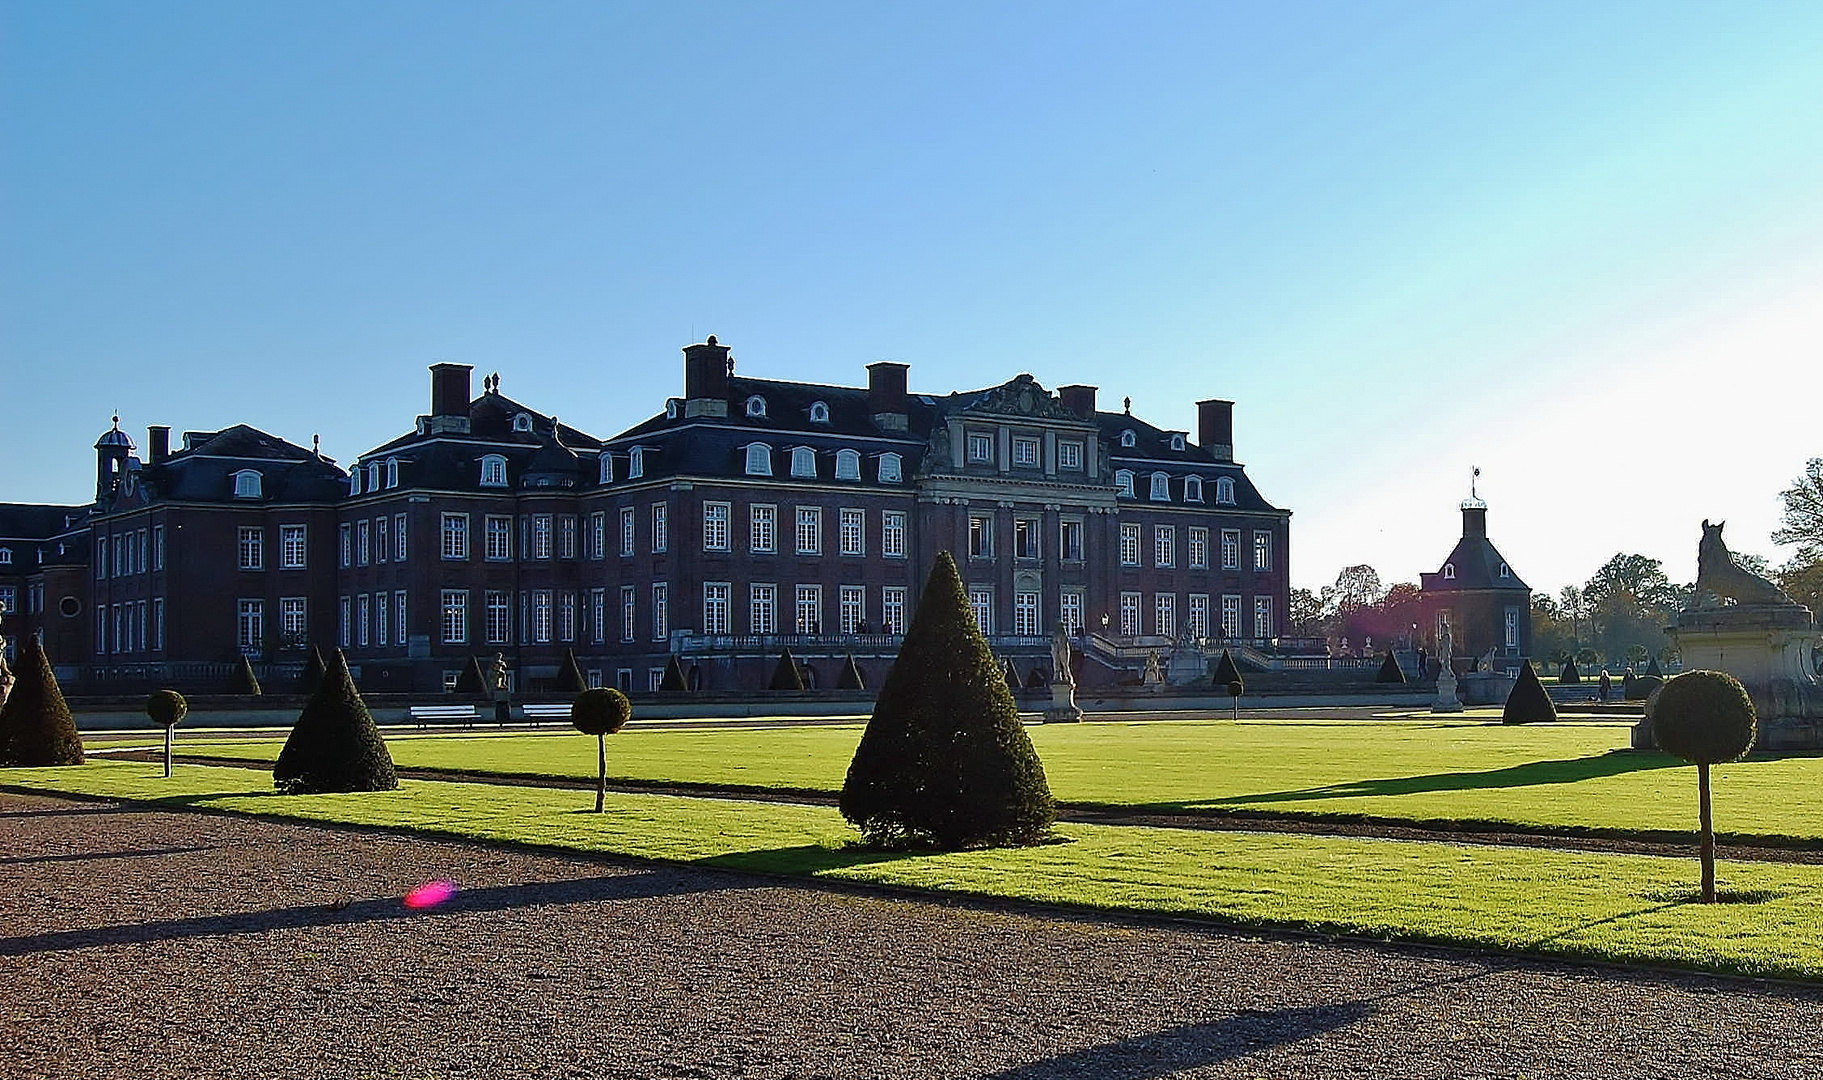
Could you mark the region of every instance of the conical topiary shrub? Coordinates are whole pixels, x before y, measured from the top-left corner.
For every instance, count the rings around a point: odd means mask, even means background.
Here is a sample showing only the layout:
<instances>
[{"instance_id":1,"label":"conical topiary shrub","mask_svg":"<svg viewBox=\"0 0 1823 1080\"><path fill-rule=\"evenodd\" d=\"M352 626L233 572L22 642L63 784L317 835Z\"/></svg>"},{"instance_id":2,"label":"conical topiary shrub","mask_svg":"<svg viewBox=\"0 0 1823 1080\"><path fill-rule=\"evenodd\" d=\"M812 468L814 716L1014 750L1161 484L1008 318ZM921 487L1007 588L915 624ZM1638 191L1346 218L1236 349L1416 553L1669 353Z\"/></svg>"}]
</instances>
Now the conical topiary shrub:
<instances>
[{"instance_id":1,"label":"conical topiary shrub","mask_svg":"<svg viewBox=\"0 0 1823 1080\"><path fill-rule=\"evenodd\" d=\"M1503 707L1502 721L1506 724L1515 724L1556 721L1557 715L1553 702L1528 658L1524 663Z\"/></svg>"},{"instance_id":2,"label":"conical topiary shrub","mask_svg":"<svg viewBox=\"0 0 1823 1080\"><path fill-rule=\"evenodd\" d=\"M669 659L662 675L659 687L660 692L686 692L688 688L688 681L679 657L674 653Z\"/></svg>"},{"instance_id":3,"label":"conical topiary shrub","mask_svg":"<svg viewBox=\"0 0 1823 1080\"><path fill-rule=\"evenodd\" d=\"M1737 760L1749 751L1757 735L1757 716L1749 695L1739 681L1724 672L1692 671L1670 679L1647 707L1647 722L1658 749L1698 765L1701 890L1703 903L1715 903L1715 852L1709 770L1711 765Z\"/></svg>"},{"instance_id":4,"label":"conical topiary shrub","mask_svg":"<svg viewBox=\"0 0 1823 1080\"><path fill-rule=\"evenodd\" d=\"M1040 842L1048 837L1056 811L1041 763L1025 731L1003 673L975 622L952 556L939 553L918 606L850 766L840 800L841 813L874 844L930 845L945 849Z\"/></svg>"},{"instance_id":5,"label":"conical topiary shrub","mask_svg":"<svg viewBox=\"0 0 1823 1080\"><path fill-rule=\"evenodd\" d=\"M1241 683L1244 690L1244 680L1238 667L1228 650L1224 649L1211 675L1211 683L1217 687L1225 688L1234 683Z\"/></svg>"},{"instance_id":6,"label":"conical topiary shrub","mask_svg":"<svg viewBox=\"0 0 1823 1080\"><path fill-rule=\"evenodd\" d=\"M392 760L373 718L356 688L344 655L337 649L330 658L323 682L305 705L272 771L277 789L283 794L300 794L392 790L398 785Z\"/></svg>"},{"instance_id":7,"label":"conical topiary shrub","mask_svg":"<svg viewBox=\"0 0 1823 1080\"><path fill-rule=\"evenodd\" d=\"M4 706L0 708L0 765L32 767L84 764L83 744L40 639L33 633L20 642L15 680Z\"/></svg>"},{"instance_id":8,"label":"conical topiary shrub","mask_svg":"<svg viewBox=\"0 0 1823 1080\"><path fill-rule=\"evenodd\" d=\"M805 687L802 675L797 663L790 652L789 648L785 648L781 653L768 687L772 690L795 691L803 691Z\"/></svg>"},{"instance_id":9,"label":"conical topiary shrub","mask_svg":"<svg viewBox=\"0 0 1823 1080\"><path fill-rule=\"evenodd\" d=\"M1402 670L1390 649L1385 655L1383 662L1376 676L1376 683L1393 684L1403 684L1407 681Z\"/></svg>"},{"instance_id":10,"label":"conical topiary shrub","mask_svg":"<svg viewBox=\"0 0 1823 1080\"><path fill-rule=\"evenodd\" d=\"M851 652L847 657L837 680L837 688L848 690L865 690L865 681L863 675Z\"/></svg>"},{"instance_id":11,"label":"conical topiary shrub","mask_svg":"<svg viewBox=\"0 0 1823 1080\"><path fill-rule=\"evenodd\" d=\"M152 693L148 698L146 708L149 718L164 729L164 777L172 776L174 745L174 728L187 714L187 702L180 693L173 689L161 689Z\"/></svg>"},{"instance_id":12,"label":"conical topiary shrub","mask_svg":"<svg viewBox=\"0 0 1823 1080\"><path fill-rule=\"evenodd\" d=\"M263 692L247 655L243 654L238 659L238 664L230 677L228 693L246 696L257 696Z\"/></svg>"},{"instance_id":13,"label":"conical topiary shrub","mask_svg":"<svg viewBox=\"0 0 1823 1080\"><path fill-rule=\"evenodd\" d=\"M1004 676L1009 690L1017 694L1022 687L1021 681L1015 663L1010 657L1004 661Z\"/></svg>"},{"instance_id":14,"label":"conical topiary shrub","mask_svg":"<svg viewBox=\"0 0 1823 1080\"><path fill-rule=\"evenodd\" d=\"M309 649L307 662L299 681L299 692L307 696L315 692L326 672L326 665L318 645L312 644Z\"/></svg>"},{"instance_id":15,"label":"conical topiary shrub","mask_svg":"<svg viewBox=\"0 0 1823 1080\"><path fill-rule=\"evenodd\" d=\"M604 812L606 781L605 736L618 732L632 716L631 702L623 693L613 688L593 688L581 692L574 700L571 713L573 725L581 732L598 737L598 781L595 813Z\"/></svg>"},{"instance_id":16,"label":"conical topiary shrub","mask_svg":"<svg viewBox=\"0 0 1823 1080\"><path fill-rule=\"evenodd\" d=\"M559 692L573 694L580 693L588 688L586 680L572 649L567 648L555 682L555 689Z\"/></svg>"},{"instance_id":17,"label":"conical topiary shrub","mask_svg":"<svg viewBox=\"0 0 1823 1080\"><path fill-rule=\"evenodd\" d=\"M482 671L479 658L471 655L468 663L458 675L454 689L455 693L469 695L481 695L486 693L486 679Z\"/></svg>"},{"instance_id":18,"label":"conical topiary shrub","mask_svg":"<svg viewBox=\"0 0 1823 1080\"><path fill-rule=\"evenodd\" d=\"M1563 685L1570 685L1579 684L1581 680L1580 673L1573 659L1566 661L1560 670L1559 683Z\"/></svg>"},{"instance_id":19,"label":"conical topiary shrub","mask_svg":"<svg viewBox=\"0 0 1823 1080\"><path fill-rule=\"evenodd\" d=\"M1648 665L1644 673L1645 676L1658 677L1662 678L1663 674L1658 658L1655 654L1649 660Z\"/></svg>"}]
</instances>

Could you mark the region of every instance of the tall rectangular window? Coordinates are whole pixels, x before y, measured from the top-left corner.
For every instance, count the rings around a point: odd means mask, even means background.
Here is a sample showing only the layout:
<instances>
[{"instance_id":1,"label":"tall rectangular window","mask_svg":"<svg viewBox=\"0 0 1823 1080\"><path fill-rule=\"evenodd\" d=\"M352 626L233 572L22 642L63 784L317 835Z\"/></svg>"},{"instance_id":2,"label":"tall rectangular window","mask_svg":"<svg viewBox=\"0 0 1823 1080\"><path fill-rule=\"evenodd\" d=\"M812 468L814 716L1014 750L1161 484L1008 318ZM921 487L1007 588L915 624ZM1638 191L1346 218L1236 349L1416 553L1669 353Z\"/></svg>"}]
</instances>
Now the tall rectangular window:
<instances>
[{"instance_id":1,"label":"tall rectangular window","mask_svg":"<svg viewBox=\"0 0 1823 1080\"><path fill-rule=\"evenodd\" d=\"M1504 614L1504 644L1507 649L1516 649L1519 644L1519 611L1515 608L1506 608Z\"/></svg>"},{"instance_id":2,"label":"tall rectangular window","mask_svg":"<svg viewBox=\"0 0 1823 1080\"><path fill-rule=\"evenodd\" d=\"M993 635L993 593L991 589L983 587L976 587L968 589L968 600L980 631L984 636Z\"/></svg>"},{"instance_id":3,"label":"tall rectangular window","mask_svg":"<svg viewBox=\"0 0 1823 1080\"><path fill-rule=\"evenodd\" d=\"M394 541L397 558L401 561L406 560L408 555L407 540L407 513L397 513L394 518Z\"/></svg>"},{"instance_id":4,"label":"tall rectangular window","mask_svg":"<svg viewBox=\"0 0 1823 1080\"><path fill-rule=\"evenodd\" d=\"M531 515L532 558L539 560L550 560L554 552L553 517L549 512Z\"/></svg>"},{"instance_id":5,"label":"tall rectangular window","mask_svg":"<svg viewBox=\"0 0 1823 1080\"><path fill-rule=\"evenodd\" d=\"M1016 559L1037 559L1042 555L1039 541L1041 524L1038 519L1016 518L1013 524L1013 553Z\"/></svg>"},{"instance_id":6,"label":"tall rectangular window","mask_svg":"<svg viewBox=\"0 0 1823 1080\"><path fill-rule=\"evenodd\" d=\"M650 506L650 517L652 541L652 551L656 553L666 552L668 548L668 506L662 502Z\"/></svg>"},{"instance_id":7,"label":"tall rectangular window","mask_svg":"<svg viewBox=\"0 0 1823 1080\"><path fill-rule=\"evenodd\" d=\"M767 583L755 583L750 586L750 633L754 635L771 635L777 633L777 588L775 584Z\"/></svg>"},{"instance_id":8,"label":"tall rectangular window","mask_svg":"<svg viewBox=\"0 0 1823 1080\"><path fill-rule=\"evenodd\" d=\"M596 644L604 643L606 638L605 608L606 592L604 588L591 589L589 616L591 639Z\"/></svg>"},{"instance_id":9,"label":"tall rectangular window","mask_svg":"<svg viewBox=\"0 0 1823 1080\"><path fill-rule=\"evenodd\" d=\"M407 594L406 590L399 590L394 593L395 609L395 637L401 645L408 643L407 618L408 607ZM399 521L403 518L401 514Z\"/></svg>"},{"instance_id":10,"label":"tall rectangular window","mask_svg":"<svg viewBox=\"0 0 1823 1080\"><path fill-rule=\"evenodd\" d=\"M263 530L257 527L243 527L238 528L238 565L241 570L259 570L263 568Z\"/></svg>"},{"instance_id":11,"label":"tall rectangular window","mask_svg":"<svg viewBox=\"0 0 1823 1080\"><path fill-rule=\"evenodd\" d=\"M1137 592L1121 592L1120 597L1120 633L1126 637L1137 637L1141 632L1140 620L1141 594Z\"/></svg>"},{"instance_id":12,"label":"tall rectangular window","mask_svg":"<svg viewBox=\"0 0 1823 1080\"><path fill-rule=\"evenodd\" d=\"M356 596L356 612L355 616L357 644L362 647L366 647L370 644L371 622L372 618L370 594L363 593Z\"/></svg>"},{"instance_id":13,"label":"tall rectangular window","mask_svg":"<svg viewBox=\"0 0 1823 1080\"><path fill-rule=\"evenodd\" d=\"M375 561L381 563L389 562L389 519L385 516L380 516L374 520Z\"/></svg>"},{"instance_id":14,"label":"tall rectangular window","mask_svg":"<svg viewBox=\"0 0 1823 1080\"><path fill-rule=\"evenodd\" d=\"M864 525L865 515L862 509L844 508L839 511L839 541L841 554L847 556L858 556L864 554Z\"/></svg>"},{"instance_id":15,"label":"tall rectangular window","mask_svg":"<svg viewBox=\"0 0 1823 1080\"><path fill-rule=\"evenodd\" d=\"M606 513L598 510L590 515L590 557L597 560L605 558L605 529Z\"/></svg>"},{"instance_id":16,"label":"tall rectangular window","mask_svg":"<svg viewBox=\"0 0 1823 1080\"><path fill-rule=\"evenodd\" d=\"M724 635L729 632L729 614L731 585L725 582L705 582L703 586L703 621L705 634Z\"/></svg>"},{"instance_id":17,"label":"tall rectangular window","mask_svg":"<svg viewBox=\"0 0 1823 1080\"><path fill-rule=\"evenodd\" d=\"M165 563L165 530L163 525L155 525L152 529L152 570L157 571L163 571Z\"/></svg>"},{"instance_id":18,"label":"tall rectangular window","mask_svg":"<svg viewBox=\"0 0 1823 1080\"><path fill-rule=\"evenodd\" d=\"M141 529L136 532L137 543L136 548L137 553L136 564L137 572L144 573L149 569L149 535L147 529Z\"/></svg>"},{"instance_id":19,"label":"tall rectangular window","mask_svg":"<svg viewBox=\"0 0 1823 1080\"><path fill-rule=\"evenodd\" d=\"M1241 633L1241 597L1237 595L1222 595L1221 634L1224 638L1239 638Z\"/></svg>"},{"instance_id":20,"label":"tall rectangular window","mask_svg":"<svg viewBox=\"0 0 1823 1080\"><path fill-rule=\"evenodd\" d=\"M624 557L629 557L635 554L636 540L636 510L632 507L623 507L620 512L620 554Z\"/></svg>"},{"instance_id":21,"label":"tall rectangular window","mask_svg":"<svg viewBox=\"0 0 1823 1080\"><path fill-rule=\"evenodd\" d=\"M1155 567L1166 568L1175 566L1175 553L1176 527L1169 525L1155 525Z\"/></svg>"},{"instance_id":22,"label":"tall rectangular window","mask_svg":"<svg viewBox=\"0 0 1823 1080\"><path fill-rule=\"evenodd\" d=\"M262 649L264 642L263 615L264 607L262 599L242 599L237 601L237 643L242 652L253 653Z\"/></svg>"},{"instance_id":23,"label":"tall rectangular window","mask_svg":"<svg viewBox=\"0 0 1823 1080\"><path fill-rule=\"evenodd\" d=\"M537 589L532 591L531 602L531 621L532 639L535 644L549 644L553 639L554 595L551 589Z\"/></svg>"},{"instance_id":24,"label":"tall rectangular window","mask_svg":"<svg viewBox=\"0 0 1823 1080\"><path fill-rule=\"evenodd\" d=\"M513 517L506 515L490 515L485 516L484 525L484 558L489 561L510 561L512 557L512 545Z\"/></svg>"},{"instance_id":25,"label":"tall rectangular window","mask_svg":"<svg viewBox=\"0 0 1823 1080\"><path fill-rule=\"evenodd\" d=\"M970 515L968 523L968 552L971 557L991 558L994 552L993 535L993 517L984 515Z\"/></svg>"},{"instance_id":26,"label":"tall rectangular window","mask_svg":"<svg viewBox=\"0 0 1823 1080\"><path fill-rule=\"evenodd\" d=\"M627 585L621 587L621 639L624 643L634 641L636 634L636 613L637 591L635 586Z\"/></svg>"},{"instance_id":27,"label":"tall rectangular window","mask_svg":"<svg viewBox=\"0 0 1823 1080\"><path fill-rule=\"evenodd\" d=\"M446 589L441 591L441 625L443 642L447 644L464 644L468 641L467 624L467 606L468 594L466 590Z\"/></svg>"},{"instance_id":28,"label":"tall rectangular window","mask_svg":"<svg viewBox=\"0 0 1823 1080\"><path fill-rule=\"evenodd\" d=\"M487 644L511 644L511 604L510 593L503 590L487 590L484 596L484 630Z\"/></svg>"},{"instance_id":29,"label":"tall rectangular window","mask_svg":"<svg viewBox=\"0 0 1823 1080\"><path fill-rule=\"evenodd\" d=\"M339 617L337 642L340 647L347 648L352 646L353 623L352 608L352 597L344 595L338 598L338 613Z\"/></svg>"},{"instance_id":30,"label":"tall rectangular window","mask_svg":"<svg viewBox=\"0 0 1823 1080\"><path fill-rule=\"evenodd\" d=\"M704 502L703 507L703 547L705 551L730 551L730 528L731 504L726 502Z\"/></svg>"},{"instance_id":31,"label":"tall rectangular window","mask_svg":"<svg viewBox=\"0 0 1823 1080\"><path fill-rule=\"evenodd\" d=\"M887 586L882 588L882 632L896 635L903 634L905 630L905 612L907 597L907 588L903 586Z\"/></svg>"},{"instance_id":32,"label":"tall rectangular window","mask_svg":"<svg viewBox=\"0 0 1823 1080\"><path fill-rule=\"evenodd\" d=\"M983 432L969 432L966 438L967 458L970 463L992 463L994 459L994 440L991 434Z\"/></svg>"},{"instance_id":33,"label":"tall rectangular window","mask_svg":"<svg viewBox=\"0 0 1823 1080\"><path fill-rule=\"evenodd\" d=\"M1221 568L1227 570L1239 569L1240 561L1240 531L1236 529L1222 529L1220 535L1221 551Z\"/></svg>"},{"instance_id":34,"label":"tall rectangular window","mask_svg":"<svg viewBox=\"0 0 1823 1080\"><path fill-rule=\"evenodd\" d=\"M571 642L577 640L577 593L566 590L558 595L558 637L560 641Z\"/></svg>"},{"instance_id":35,"label":"tall rectangular window","mask_svg":"<svg viewBox=\"0 0 1823 1080\"><path fill-rule=\"evenodd\" d=\"M752 504L750 508L750 551L756 554L772 554L776 552L776 532L777 510L776 505L762 504Z\"/></svg>"},{"instance_id":36,"label":"tall rectangular window","mask_svg":"<svg viewBox=\"0 0 1823 1080\"><path fill-rule=\"evenodd\" d=\"M1119 530L1119 557L1121 566L1140 566L1140 526L1136 523L1122 523Z\"/></svg>"},{"instance_id":37,"label":"tall rectangular window","mask_svg":"<svg viewBox=\"0 0 1823 1080\"><path fill-rule=\"evenodd\" d=\"M1201 526L1189 526L1188 531L1188 565L1190 569L1208 569L1208 528Z\"/></svg>"},{"instance_id":38,"label":"tall rectangular window","mask_svg":"<svg viewBox=\"0 0 1823 1080\"><path fill-rule=\"evenodd\" d=\"M1060 440L1057 444L1057 462L1059 468L1067 470L1080 470L1083 466L1083 454L1084 444L1076 441Z\"/></svg>"},{"instance_id":39,"label":"tall rectangular window","mask_svg":"<svg viewBox=\"0 0 1823 1080\"><path fill-rule=\"evenodd\" d=\"M152 649L161 651L164 649L165 621L165 603L163 598L153 598L151 601L152 631Z\"/></svg>"},{"instance_id":40,"label":"tall rectangular window","mask_svg":"<svg viewBox=\"0 0 1823 1080\"><path fill-rule=\"evenodd\" d=\"M1253 535L1254 549L1254 571L1270 571L1272 567L1272 533L1267 530L1255 530Z\"/></svg>"},{"instance_id":41,"label":"tall rectangular window","mask_svg":"<svg viewBox=\"0 0 1823 1080\"><path fill-rule=\"evenodd\" d=\"M1060 522L1060 542L1059 551L1061 559L1067 561L1082 561L1084 557L1083 552L1083 542L1084 524L1079 521L1064 520Z\"/></svg>"},{"instance_id":42,"label":"tall rectangular window","mask_svg":"<svg viewBox=\"0 0 1823 1080\"><path fill-rule=\"evenodd\" d=\"M577 556L577 516L568 514L559 516L558 522L559 550L559 558L566 560L574 560Z\"/></svg>"},{"instance_id":43,"label":"tall rectangular window","mask_svg":"<svg viewBox=\"0 0 1823 1080\"><path fill-rule=\"evenodd\" d=\"M821 585L798 585L796 589L795 622L794 626L796 634L821 634Z\"/></svg>"},{"instance_id":44,"label":"tall rectangular window","mask_svg":"<svg viewBox=\"0 0 1823 1080\"><path fill-rule=\"evenodd\" d=\"M881 552L884 557L901 558L906 557L906 514L901 511L887 511L882 514L882 539Z\"/></svg>"},{"instance_id":45,"label":"tall rectangular window","mask_svg":"<svg viewBox=\"0 0 1823 1080\"><path fill-rule=\"evenodd\" d=\"M1177 635L1175 593L1157 593L1155 597L1155 633L1159 636L1174 639Z\"/></svg>"},{"instance_id":46,"label":"tall rectangular window","mask_svg":"<svg viewBox=\"0 0 1823 1080\"><path fill-rule=\"evenodd\" d=\"M652 601L652 636L654 641L663 641L669 638L670 631L668 613L668 582L653 583L651 591Z\"/></svg>"},{"instance_id":47,"label":"tall rectangular window","mask_svg":"<svg viewBox=\"0 0 1823 1080\"><path fill-rule=\"evenodd\" d=\"M465 560L469 557L468 536L468 514L444 513L441 516L441 555L444 560Z\"/></svg>"},{"instance_id":48,"label":"tall rectangular window","mask_svg":"<svg viewBox=\"0 0 1823 1080\"><path fill-rule=\"evenodd\" d=\"M389 597L386 592L375 593L374 602L375 630L376 645L383 647L388 644L389 636Z\"/></svg>"},{"instance_id":49,"label":"tall rectangular window","mask_svg":"<svg viewBox=\"0 0 1823 1080\"><path fill-rule=\"evenodd\" d=\"M1254 633L1256 638L1265 639L1273 636L1273 609L1271 596L1255 596L1254 601Z\"/></svg>"},{"instance_id":50,"label":"tall rectangular window","mask_svg":"<svg viewBox=\"0 0 1823 1080\"><path fill-rule=\"evenodd\" d=\"M1073 635L1080 634L1085 625L1084 620L1085 599L1083 592L1073 591L1066 591L1060 594L1060 622L1068 634Z\"/></svg>"},{"instance_id":51,"label":"tall rectangular window","mask_svg":"<svg viewBox=\"0 0 1823 1080\"><path fill-rule=\"evenodd\" d=\"M1040 597L1038 592L1023 591L1014 593L1015 634L1020 636L1035 637L1041 635L1040 622Z\"/></svg>"},{"instance_id":52,"label":"tall rectangular window","mask_svg":"<svg viewBox=\"0 0 1823 1080\"><path fill-rule=\"evenodd\" d=\"M1033 467L1039 465L1039 440L1031 437L1015 436L1012 441L1012 458L1014 466Z\"/></svg>"},{"instance_id":53,"label":"tall rectangular window","mask_svg":"<svg viewBox=\"0 0 1823 1080\"><path fill-rule=\"evenodd\" d=\"M838 622L840 634L856 634L865 620L865 590L863 586L855 585L844 585L839 588L838 603Z\"/></svg>"},{"instance_id":54,"label":"tall rectangular window","mask_svg":"<svg viewBox=\"0 0 1823 1080\"><path fill-rule=\"evenodd\" d=\"M796 508L796 553L802 555L816 555L821 553L821 508L813 506L801 506Z\"/></svg>"},{"instance_id":55,"label":"tall rectangular window","mask_svg":"<svg viewBox=\"0 0 1823 1080\"><path fill-rule=\"evenodd\" d=\"M356 523L356 565L361 566L368 566L371 561L371 526L369 520L364 519Z\"/></svg>"},{"instance_id":56,"label":"tall rectangular window","mask_svg":"<svg viewBox=\"0 0 1823 1080\"><path fill-rule=\"evenodd\" d=\"M1205 594L1190 594L1188 601L1188 634L1194 638L1206 638L1210 635L1209 612L1209 596Z\"/></svg>"}]
</instances>

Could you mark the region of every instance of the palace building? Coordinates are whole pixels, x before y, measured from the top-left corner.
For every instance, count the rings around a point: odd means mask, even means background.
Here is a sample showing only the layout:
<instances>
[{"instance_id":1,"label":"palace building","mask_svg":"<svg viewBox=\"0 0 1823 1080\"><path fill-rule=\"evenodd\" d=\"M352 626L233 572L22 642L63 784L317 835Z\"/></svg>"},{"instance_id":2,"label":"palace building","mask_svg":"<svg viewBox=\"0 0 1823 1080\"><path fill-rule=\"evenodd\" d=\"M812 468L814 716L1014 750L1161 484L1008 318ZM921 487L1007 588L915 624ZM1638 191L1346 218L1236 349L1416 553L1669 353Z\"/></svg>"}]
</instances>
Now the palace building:
<instances>
[{"instance_id":1,"label":"palace building","mask_svg":"<svg viewBox=\"0 0 1823 1080\"><path fill-rule=\"evenodd\" d=\"M1199 401L1197 432L1160 429L1130 414L1099 409L1095 386L1042 387L1030 374L984 389L934 395L911 392L906 364L871 363L860 387L736 376L731 350L713 339L684 348L683 392L644 422L603 440L502 395L495 375L474 395L469 365L433 364L430 409L400 435L354 457L349 466L244 425L187 434L172 448L168 428L151 427L144 459L117 423L98 440L95 502L82 507L0 506L0 633L44 632L54 662L89 692L197 679L245 654L283 675L312 643L343 648L366 689L430 692L446 687L473 656L503 655L518 689L542 688L571 650L592 681L645 691L675 654L706 690L761 690L785 647L825 686L851 654L875 686L890 663L937 551L954 554L980 627L1020 672L1048 679L1048 636L1060 624L1077 638L1085 686L1132 681L1147 657L1172 648L1275 650L1288 605L1289 513L1266 502L1233 456L1231 401Z\"/></svg>"}]
</instances>

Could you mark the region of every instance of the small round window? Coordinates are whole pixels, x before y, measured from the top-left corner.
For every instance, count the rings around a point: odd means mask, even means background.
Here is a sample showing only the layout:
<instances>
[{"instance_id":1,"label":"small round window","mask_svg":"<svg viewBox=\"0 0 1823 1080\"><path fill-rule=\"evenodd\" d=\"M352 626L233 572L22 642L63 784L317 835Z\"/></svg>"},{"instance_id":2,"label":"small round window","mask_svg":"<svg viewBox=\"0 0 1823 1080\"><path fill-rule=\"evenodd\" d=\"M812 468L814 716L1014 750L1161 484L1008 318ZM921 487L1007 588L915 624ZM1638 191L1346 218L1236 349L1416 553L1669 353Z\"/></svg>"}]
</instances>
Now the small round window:
<instances>
[{"instance_id":1,"label":"small round window","mask_svg":"<svg viewBox=\"0 0 1823 1080\"><path fill-rule=\"evenodd\" d=\"M59 613L66 618L76 617L81 613L82 607L81 601L74 595L65 595L59 602Z\"/></svg>"}]
</instances>

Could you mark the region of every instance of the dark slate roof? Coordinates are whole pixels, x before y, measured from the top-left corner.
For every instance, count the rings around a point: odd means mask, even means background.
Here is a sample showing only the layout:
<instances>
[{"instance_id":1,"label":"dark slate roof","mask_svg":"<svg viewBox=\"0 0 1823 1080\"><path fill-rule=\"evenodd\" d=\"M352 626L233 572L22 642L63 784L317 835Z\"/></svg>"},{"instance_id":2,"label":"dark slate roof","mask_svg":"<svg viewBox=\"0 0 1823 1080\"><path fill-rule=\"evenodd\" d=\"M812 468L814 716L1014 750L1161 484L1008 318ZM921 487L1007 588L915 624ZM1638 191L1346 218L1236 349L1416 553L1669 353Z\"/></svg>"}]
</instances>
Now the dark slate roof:
<instances>
[{"instance_id":1,"label":"dark slate roof","mask_svg":"<svg viewBox=\"0 0 1823 1080\"><path fill-rule=\"evenodd\" d=\"M1464 534L1445 561L1445 566L1454 566L1454 578L1445 578L1442 567L1435 573L1420 574L1420 588L1425 591L1503 590L1530 591L1528 586L1513 571L1486 535L1486 508L1483 502L1464 503ZM1506 565L1510 573L1504 578L1499 572Z\"/></svg>"},{"instance_id":2,"label":"dark slate roof","mask_svg":"<svg viewBox=\"0 0 1823 1080\"><path fill-rule=\"evenodd\" d=\"M602 445L600 439L490 390L469 403L469 432L436 432L427 417L421 427L357 456L360 464L396 457L400 460L400 487L480 491L481 459L492 454L505 458L508 489L524 487L578 487L596 481L595 457ZM515 430L514 421L521 413L530 419L530 430Z\"/></svg>"},{"instance_id":3,"label":"dark slate roof","mask_svg":"<svg viewBox=\"0 0 1823 1080\"><path fill-rule=\"evenodd\" d=\"M346 492L346 475L331 461L295 444L251 427L238 424L215 433L185 433L188 447L155 464L140 464L140 479L152 499L213 502L235 502L233 474L250 468L262 475L261 503L332 501Z\"/></svg>"},{"instance_id":4,"label":"dark slate roof","mask_svg":"<svg viewBox=\"0 0 1823 1080\"><path fill-rule=\"evenodd\" d=\"M1128 413L1098 412L1095 418L1101 436L1108 446L1112 456L1172 462L1209 462L1211 455L1193 442L1187 432L1159 428ZM1135 435L1135 446L1123 447L1120 441L1122 433L1131 429ZM1171 437L1175 434L1184 436L1184 450L1171 450Z\"/></svg>"},{"instance_id":5,"label":"dark slate roof","mask_svg":"<svg viewBox=\"0 0 1823 1080\"><path fill-rule=\"evenodd\" d=\"M0 567L0 573L29 574L43 565L85 561L88 548L87 529L89 507L37 504L0 503L0 547L11 548L12 560L10 565ZM56 549L60 543L65 548L61 557Z\"/></svg>"}]
</instances>

